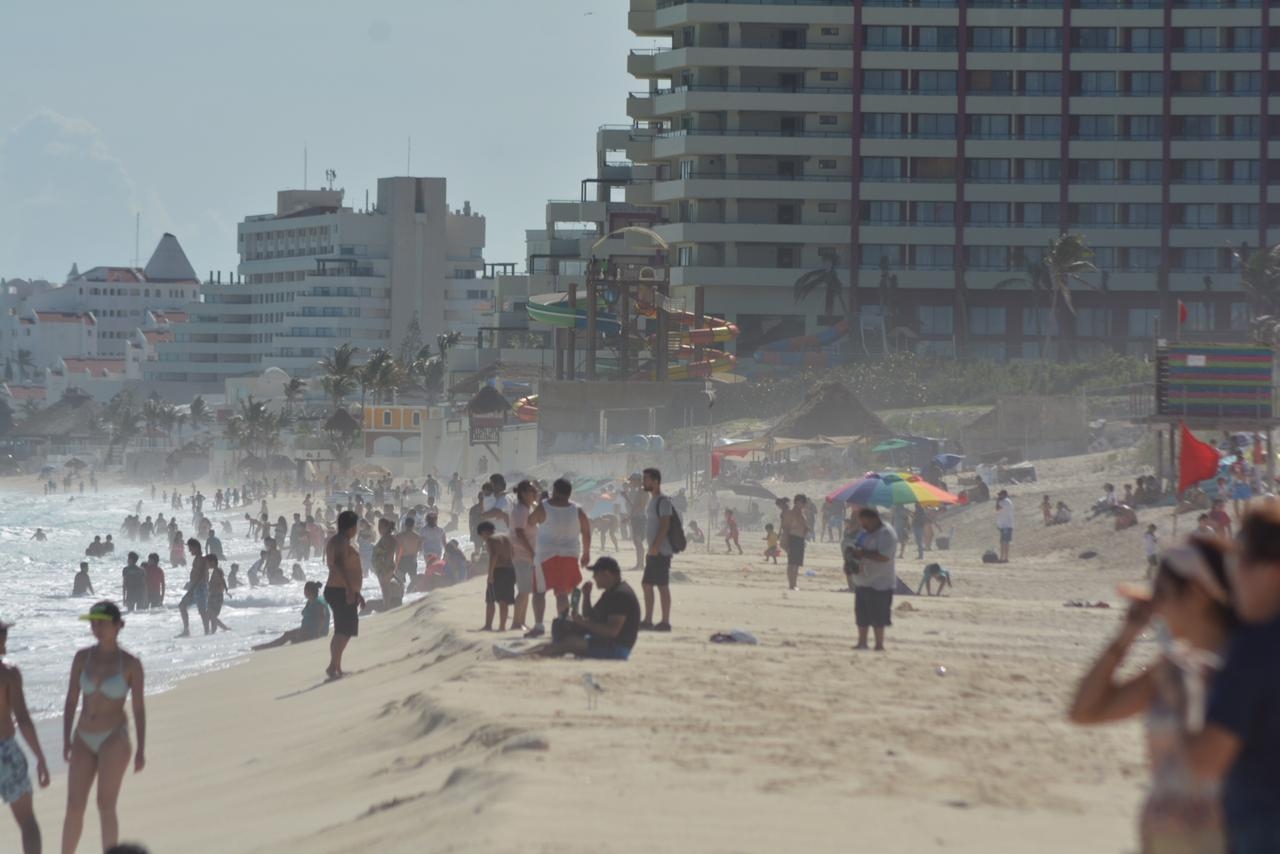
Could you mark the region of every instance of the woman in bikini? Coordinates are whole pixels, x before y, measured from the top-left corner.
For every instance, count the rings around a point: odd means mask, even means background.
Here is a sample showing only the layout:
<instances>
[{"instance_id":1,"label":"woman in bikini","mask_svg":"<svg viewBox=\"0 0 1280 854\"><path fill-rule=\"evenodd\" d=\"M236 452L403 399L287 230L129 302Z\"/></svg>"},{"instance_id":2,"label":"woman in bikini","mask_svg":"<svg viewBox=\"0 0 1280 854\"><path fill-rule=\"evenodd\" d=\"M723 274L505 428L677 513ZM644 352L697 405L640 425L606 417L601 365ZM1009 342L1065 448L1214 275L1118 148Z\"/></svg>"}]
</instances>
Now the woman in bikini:
<instances>
[{"instance_id":1,"label":"woman in bikini","mask_svg":"<svg viewBox=\"0 0 1280 854\"><path fill-rule=\"evenodd\" d=\"M119 831L116 805L129 760L133 756L135 774L145 766L145 740L144 675L141 660L118 647L118 636L124 625L118 605L105 600L94 605L82 619L89 621L97 643L75 653L64 712L64 757L68 763L67 803L62 842L62 854L73 854L81 837L89 793L96 779L102 846L108 849L118 843ZM124 701L131 696L137 742L136 753L131 747ZM83 693L83 700L79 720L75 722L75 709Z\"/></svg>"}]
</instances>

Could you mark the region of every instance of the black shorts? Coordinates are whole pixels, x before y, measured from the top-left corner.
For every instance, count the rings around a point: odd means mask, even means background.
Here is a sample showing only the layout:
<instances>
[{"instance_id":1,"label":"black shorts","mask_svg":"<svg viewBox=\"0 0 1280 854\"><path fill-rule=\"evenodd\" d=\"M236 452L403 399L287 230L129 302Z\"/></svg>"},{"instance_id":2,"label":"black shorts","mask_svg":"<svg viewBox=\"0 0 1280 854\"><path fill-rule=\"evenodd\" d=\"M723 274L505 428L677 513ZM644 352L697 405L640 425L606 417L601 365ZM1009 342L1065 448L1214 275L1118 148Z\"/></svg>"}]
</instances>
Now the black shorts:
<instances>
[{"instance_id":1,"label":"black shorts","mask_svg":"<svg viewBox=\"0 0 1280 854\"><path fill-rule=\"evenodd\" d=\"M800 567L804 564L806 543L805 536L788 535L787 550L788 566Z\"/></svg>"},{"instance_id":2,"label":"black shorts","mask_svg":"<svg viewBox=\"0 0 1280 854\"><path fill-rule=\"evenodd\" d=\"M891 626L893 591L882 591L864 587L860 587L855 590L855 610L856 624L859 628Z\"/></svg>"},{"instance_id":3,"label":"black shorts","mask_svg":"<svg viewBox=\"0 0 1280 854\"><path fill-rule=\"evenodd\" d=\"M501 604L514 605L516 600L516 572L514 567L496 567L493 573L493 581L486 588L486 604Z\"/></svg>"},{"instance_id":4,"label":"black shorts","mask_svg":"<svg viewBox=\"0 0 1280 854\"><path fill-rule=\"evenodd\" d=\"M332 614L333 630L335 634L350 637L358 637L358 607L356 603L348 603L347 598L347 592L345 588L326 586L323 595L324 600L329 606Z\"/></svg>"},{"instance_id":5,"label":"black shorts","mask_svg":"<svg viewBox=\"0 0 1280 854\"><path fill-rule=\"evenodd\" d=\"M652 555L646 557L642 580L642 584L661 587L668 586L670 578L671 556L667 555Z\"/></svg>"}]
</instances>

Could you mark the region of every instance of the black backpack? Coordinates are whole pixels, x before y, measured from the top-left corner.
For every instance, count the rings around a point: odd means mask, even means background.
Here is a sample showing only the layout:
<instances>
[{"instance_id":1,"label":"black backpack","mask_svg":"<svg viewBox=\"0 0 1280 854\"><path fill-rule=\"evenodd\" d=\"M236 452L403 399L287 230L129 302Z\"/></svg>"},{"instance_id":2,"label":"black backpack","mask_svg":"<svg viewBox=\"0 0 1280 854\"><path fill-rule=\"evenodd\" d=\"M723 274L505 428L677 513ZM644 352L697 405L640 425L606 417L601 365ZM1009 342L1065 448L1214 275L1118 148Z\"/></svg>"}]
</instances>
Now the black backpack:
<instances>
[{"instance_id":1,"label":"black backpack","mask_svg":"<svg viewBox=\"0 0 1280 854\"><path fill-rule=\"evenodd\" d=\"M667 535L669 544L674 555L685 551L688 543L681 519L669 497L664 496L672 510Z\"/></svg>"}]
</instances>

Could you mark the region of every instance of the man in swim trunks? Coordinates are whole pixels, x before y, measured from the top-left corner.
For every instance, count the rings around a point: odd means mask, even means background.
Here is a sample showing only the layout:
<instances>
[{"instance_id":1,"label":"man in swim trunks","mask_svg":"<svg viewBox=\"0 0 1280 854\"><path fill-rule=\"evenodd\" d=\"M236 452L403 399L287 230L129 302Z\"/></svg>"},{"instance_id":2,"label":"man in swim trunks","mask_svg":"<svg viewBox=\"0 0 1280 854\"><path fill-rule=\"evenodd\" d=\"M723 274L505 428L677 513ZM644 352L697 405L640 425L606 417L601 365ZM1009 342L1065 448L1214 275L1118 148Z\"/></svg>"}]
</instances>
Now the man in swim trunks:
<instances>
[{"instance_id":1,"label":"man in swim trunks","mask_svg":"<svg viewBox=\"0 0 1280 854\"><path fill-rule=\"evenodd\" d=\"M422 546L422 537L415 531L416 521L413 516L407 516L403 523L403 529L397 537L400 547L400 557L396 572L397 576L406 589L409 589L416 574L418 553Z\"/></svg>"},{"instance_id":2,"label":"man in swim trunks","mask_svg":"<svg viewBox=\"0 0 1280 854\"><path fill-rule=\"evenodd\" d=\"M343 677L342 657L349 640L358 635L358 614L365 601L360 593L364 575L358 551L352 543L358 532L359 517L353 510L346 510L338 515L336 534L328 540L324 552L329 573L324 592L324 601L329 605L332 614L334 634L330 644L331 660L325 672L330 680Z\"/></svg>"},{"instance_id":3,"label":"man in swim trunks","mask_svg":"<svg viewBox=\"0 0 1280 854\"><path fill-rule=\"evenodd\" d=\"M37 780L42 789L50 784L50 773L33 723L26 704L21 672L15 667L0 662L0 798L9 805L21 832L24 854L38 854L41 850L41 834L33 808L33 792L26 759L15 735L19 730L37 760ZM0 622L0 656L5 656L9 624Z\"/></svg>"},{"instance_id":4,"label":"man in swim trunks","mask_svg":"<svg viewBox=\"0 0 1280 854\"><path fill-rule=\"evenodd\" d=\"M540 503L529 516L529 523L537 526L536 547L536 561L533 598L536 624L527 636L538 637L545 633L541 617L545 609L545 593L549 590L555 594L557 615L562 617L568 615L570 594L582 581L580 568L589 565L592 540L592 530L589 518L583 509L571 499L572 485L567 479L561 478L553 482L551 495Z\"/></svg>"},{"instance_id":5,"label":"man in swim trunks","mask_svg":"<svg viewBox=\"0 0 1280 854\"><path fill-rule=\"evenodd\" d=\"M496 604L499 614L499 632L506 630L509 607L514 606L516 601L516 574L512 543L509 535L497 533L493 522L483 521L477 528L478 535L484 540L489 556L489 566L486 590L486 617L483 631L491 631Z\"/></svg>"},{"instance_id":6,"label":"man in swim trunks","mask_svg":"<svg viewBox=\"0 0 1280 854\"><path fill-rule=\"evenodd\" d=\"M153 609L163 607L165 592L165 575L160 564L160 559L158 553L150 553L147 562L143 567L146 574L147 602L148 607Z\"/></svg>"},{"instance_id":7,"label":"man in swim trunks","mask_svg":"<svg viewBox=\"0 0 1280 854\"><path fill-rule=\"evenodd\" d=\"M73 589L72 596L96 595L93 590L92 584L88 574L89 566L88 562L81 562L79 566L80 567L73 580Z\"/></svg>"},{"instance_id":8,"label":"man in swim trunks","mask_svg":"<svg viewBox=\"0 0 1280 854\"><path fill-rule=\"evenodd\" d=\"M139 555L135 552L130 551L127 556L127 564L122 571L122 598L125 606L130 612L146 607L146 572L138 565Z\"/></svg>"},{"instance_id":9,"label":"man in swim trunks","mask_svg":"<svg viewBox=\"0 0 1280 854\"><path fill-rule=\"evenodd\" d=\"M805 560L805 550L809 526L805 513L807 499L802 495L796 495L790 508L783 510L781 523L788 560L787 573L789 588L793 591L798 590L799 571Z\"/></svg>"},{"instance_id":10,"label":"man in swim trunks","mask_svg":"<svg viewBox=\"0 0 1280 854\"><path fill-rule=\"evenodd\" d=\"M191 569L187 591L178 606L183 624L183 632L177 637L190 637L188 610L193 603L196 607L202 622L205 634L211 633L207 610L209 573L208 564L202 553L202 548L199 540L192 538L187 541L188 550L191 556Z\"/></svg>"}]
</instances>

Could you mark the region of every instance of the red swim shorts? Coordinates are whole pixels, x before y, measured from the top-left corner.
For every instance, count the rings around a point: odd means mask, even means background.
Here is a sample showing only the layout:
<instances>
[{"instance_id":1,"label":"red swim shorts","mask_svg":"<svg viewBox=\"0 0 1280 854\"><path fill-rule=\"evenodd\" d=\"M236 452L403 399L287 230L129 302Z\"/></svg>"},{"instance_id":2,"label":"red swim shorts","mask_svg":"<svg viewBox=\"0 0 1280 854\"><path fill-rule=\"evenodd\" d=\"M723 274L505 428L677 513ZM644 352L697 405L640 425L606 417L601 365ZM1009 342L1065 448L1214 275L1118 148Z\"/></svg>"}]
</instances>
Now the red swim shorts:
<instances>
[{"instance_id":1,"label":"red swim shorts","mask_svg":"<svg viewBox=\"0 0 1280 854\"><path fill-rule=\"evenodd\" d=\"M542 573L541 583L536 584L536 589L567 595L582 582L579 559L574 557L558 556L543 561L541 565Z\"/></svg>"}]
</instances>

